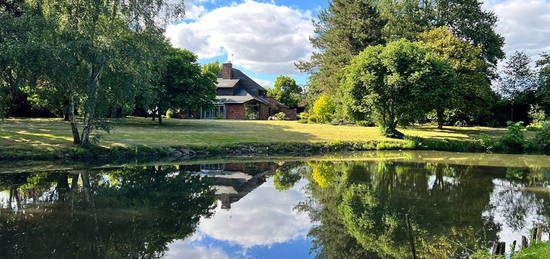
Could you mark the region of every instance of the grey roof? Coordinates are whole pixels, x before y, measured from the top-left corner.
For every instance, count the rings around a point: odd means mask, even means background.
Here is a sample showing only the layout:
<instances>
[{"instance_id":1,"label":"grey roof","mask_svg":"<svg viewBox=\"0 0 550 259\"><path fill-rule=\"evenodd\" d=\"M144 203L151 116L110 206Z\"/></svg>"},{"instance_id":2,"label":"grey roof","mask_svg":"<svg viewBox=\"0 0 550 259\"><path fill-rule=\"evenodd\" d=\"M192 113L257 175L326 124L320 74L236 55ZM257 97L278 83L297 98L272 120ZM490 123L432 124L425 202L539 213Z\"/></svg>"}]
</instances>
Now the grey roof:
<instances>
[{"instance_id":1,"label":"grey roof","mask_svg":"<svg viewBox=\"0 0 550 259\"><path fill-rule=\"evenodd\" d=\"M241 79L229 79L217 78L217 87L220 88L231 88L235 86L240 80Z\"/></svg>"},{"instance_id":2,"label":"grey roof","mask_svg":"<svg viewBox=\"0 0 550 259\"><path fill-rule=\"evenodd\" d=\"M239 80L237 86L246 89L251 95L255 96L259 96L260 94L259 93L261 89L264 93L265 92L267 91L261 86L249 77L244 73L238 69L232 68L231 77L231 79L221 79L222 75L222 71L218 75L218 80Z\"/></svg>"},{"instance_id":3,"label":"grey roof","mask_svg":"<svg viewBox=\"0 0 550 259\"><path fill-rule=\"evenodd\" d=\"M222 96L217 96L217 99L221 102L219 103L229 104L233 103L234 104L240 104L245 103L252 100L255 100L264 104L269 104L269 102L262 98L257 96L256 97L249 94L245 94L247 95L242 95Z\"/></svg>"}]
</instances>

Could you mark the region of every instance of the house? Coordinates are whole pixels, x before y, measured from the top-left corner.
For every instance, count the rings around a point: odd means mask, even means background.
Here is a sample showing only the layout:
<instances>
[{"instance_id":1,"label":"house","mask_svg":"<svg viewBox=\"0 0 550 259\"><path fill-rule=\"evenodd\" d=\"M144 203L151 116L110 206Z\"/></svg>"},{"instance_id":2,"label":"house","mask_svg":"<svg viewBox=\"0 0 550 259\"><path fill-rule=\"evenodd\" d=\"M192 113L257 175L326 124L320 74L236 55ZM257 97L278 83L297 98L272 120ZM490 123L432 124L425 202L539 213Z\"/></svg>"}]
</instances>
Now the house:
<instances>
[{"instance_id":1,"label":"house","mask_svg":"<svg viewBox=\"0 0 550 259\"><path fill-rule=\"evenodd\" d=\"M257 120L266 120L277 113L282 112L286 114L289 119L296 120L296 109L292 109L280 103L273 98L267 96L267 91L261 86L241 71L232 67L232 63L223 63L223 67L218 76L217 81L217 102L213 109L205 110L198 112L188 112L183 116L189 118L214 119Z\"/></svg>"}]
</instances>

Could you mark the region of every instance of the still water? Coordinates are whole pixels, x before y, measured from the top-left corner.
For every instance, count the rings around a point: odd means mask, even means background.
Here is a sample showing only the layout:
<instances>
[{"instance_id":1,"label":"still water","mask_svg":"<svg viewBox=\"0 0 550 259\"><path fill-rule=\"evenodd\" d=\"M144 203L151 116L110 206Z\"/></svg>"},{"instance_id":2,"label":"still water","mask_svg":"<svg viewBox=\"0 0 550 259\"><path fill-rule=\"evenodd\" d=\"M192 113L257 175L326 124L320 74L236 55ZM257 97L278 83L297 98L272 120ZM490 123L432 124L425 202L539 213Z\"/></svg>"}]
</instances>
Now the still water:
<instances>
[{"instance_id":1,"label":"still water","mask_svg":"<svg viewBox=\"0 0 550 259\"><path fill-rule=\"evenodd\" d=\"M459 155L453 159L454 153L371 153L295 160L287 158L264 158L261 162L253 159L218 160L150 165L108 166L42 167L22 170L3 168L0 174L0 258L316 258L410 258L409 232L413 234L417 253L422 258L464 258L475 249L488 249L495 240L510 242L521 239L536 224L548 225L550 218L550 167L544 161L547 157L480 155ZM409 218L412 232L408 228L405 215Z\"/></svg>"}]
</instances>

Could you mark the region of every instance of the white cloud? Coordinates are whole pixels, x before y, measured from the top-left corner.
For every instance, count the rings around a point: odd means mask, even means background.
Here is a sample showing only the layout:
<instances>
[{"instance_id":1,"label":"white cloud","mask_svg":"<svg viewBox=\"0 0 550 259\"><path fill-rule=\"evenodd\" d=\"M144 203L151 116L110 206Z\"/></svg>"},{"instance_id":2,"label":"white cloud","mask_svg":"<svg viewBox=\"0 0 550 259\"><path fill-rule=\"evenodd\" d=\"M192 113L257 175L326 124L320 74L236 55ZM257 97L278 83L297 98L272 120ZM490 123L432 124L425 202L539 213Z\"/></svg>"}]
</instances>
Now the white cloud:
<instances>
[{"instance_id":1,"label":"white cloud","mask_svg":"<svg viewBox=\"0 0 550 259\"><path fill-rule=\"evenodd\" d=\"M196 238L192 238L185 240L177 240L173 242L168 245L168 251L165 255L165 258L169 259L184 258L209 259L220 259L231 258L220 248L209 246L198 245L193 242Z\"/></svg>"},{"instance_id":2,"label":"white cloud","mask_svg":"<svg viewBox=\"0 0 550 259\"><path fill-rule=\"evenodd\" d=\"M273 88L274 86L274 82L270 80L267 80L255 78L250 78L252 79L256 82L261 86L265 88Z\"/></svg>"},{"instance_id":3,"label":"white cloud","mask_svg":"<svg viewBox=\"0 0 550 259\"><path fill-rule=\"evenodd\" d=\"M511 0L503 1L487 0L484 7L495 12L499 19L497 29L500 34L505 37L506 44L504 49L506 53L510 53L516 50L524 50L528 55L533 56L537 55L544 51L550 51L550 1L546 0Z\"/></svg>"},{"instance_id":4,"label":"white cloud","mask_svg":"<svg viewBox=\"0 0 550 259\"><path fill-rule=\"evenodd\" d=\"M207 235L218 240L227 241L241 246L245 248L260 245L270 245L305 237L311 226L310 220L308 216L295 210L294 207L306 198L302 188L307 184L307 180L303 179L296 184L292 189L282 192L277 191L274 186L272 179L268 179L268 181L240 200L232 205L231 209L225 210L218 208L213 216L208 219L203 219L199 225L199 231L203 234Z\"/></svg>"},{"instance_id":5,"label":"white cloud","mask_svg":"<svg viewBox=\"0 0 550 259\"><path fill-rule=\"evenodd\" d=\"M185 22L168 26L166 33L174 46L188 49L196 53L201 58L210 58L222 55L228 54L233 63L257 73L281 74L298 73L293 65L295 61L306 58L311 54L312 48L308 38L313 34L312 17L310 11L302 11L284 6L278 6L273 3L264 3L248 0L242 3L215 9L202 15L192 22Z\"/></svg>"},{"instance_id":6,"label":"white cloud","mask_svg":"<svg viewBox=\"0 0 550 259\"><path fill-rule=\"evenodd\" d=\"M185 18L194 20L198 18L206 12L206 10L204 6L195 4L195 2L196 2L200 3L205 1L199 0L200 1L194 0L196 1L189 0L184 1L185 7Z\"/></svg>"}]
</instances>

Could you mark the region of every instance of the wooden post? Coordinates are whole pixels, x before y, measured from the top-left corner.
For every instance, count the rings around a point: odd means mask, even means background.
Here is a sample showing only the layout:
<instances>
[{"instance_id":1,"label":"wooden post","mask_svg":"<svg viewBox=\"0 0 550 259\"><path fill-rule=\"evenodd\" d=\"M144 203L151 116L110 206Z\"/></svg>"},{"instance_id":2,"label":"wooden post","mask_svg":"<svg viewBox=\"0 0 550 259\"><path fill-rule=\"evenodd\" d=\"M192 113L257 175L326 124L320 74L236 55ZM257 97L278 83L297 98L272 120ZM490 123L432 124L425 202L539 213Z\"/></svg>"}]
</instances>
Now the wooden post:
<instances>
[{"instance_id":1,"label":"wooden post","mask_svg":"<svg viewBox=\"0 0 550 259\"><path fill-rule=\"evenodd\" d=\"M522 245L521 249L525 249L529 247L529 245L528 241L526 237L522 235Z\"/></svg>"},{"instance_id":2,"label":"wooden post","mask_svg":"<svg viewBox=\"0 0 550 259\"><path fill-rule=\"evenodd\" d=\"M409 237L410 241L410 245L412 256L413 259L417 259L415 246L414 243L414 238L411 225L409 219L408 214L405 214L405 217L408 229Z\"/></svg>"},{"instance_id":3,"label":"wooden post","mask_svg":"<svg viewBox=\"0 0 550 259\"><path fill-rule=\"evenodd\" d=\"M496 248L497 249L493 250L493 255L504 255L504 254L506 251L506 242L496 242Z\"/></svg>"},{"instance_id":4,"label":"wooden post","mask_svg":"<svg viewBox=\"0 0 550 259\"><path fill-rule=\"evenodd\" d=\"M537 224L536 230L535 233L536 242L540 242L542 239L542 233L543 229L541 224Z\"/></svg>"}]
</instances>

